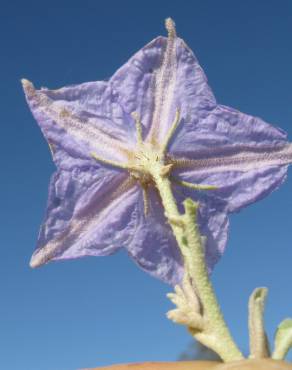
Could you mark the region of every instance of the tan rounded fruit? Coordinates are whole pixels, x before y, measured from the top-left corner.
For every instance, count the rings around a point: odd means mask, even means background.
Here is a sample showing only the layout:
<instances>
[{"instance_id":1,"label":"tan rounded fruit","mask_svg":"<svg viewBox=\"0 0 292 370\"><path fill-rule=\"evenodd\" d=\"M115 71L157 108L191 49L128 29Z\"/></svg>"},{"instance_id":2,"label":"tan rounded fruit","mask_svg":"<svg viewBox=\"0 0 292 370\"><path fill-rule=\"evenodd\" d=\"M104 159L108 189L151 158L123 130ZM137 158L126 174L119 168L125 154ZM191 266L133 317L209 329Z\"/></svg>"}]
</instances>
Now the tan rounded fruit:
<instances>
[{"instance_id":1,"label":"tan rounded fruit","mask_svg":"<svg viewBox=\"0 0 292 370\"><path fill-rule=\"evenodd\" d=\"M86 369L89 370L210 370L271 370L292 370L292 364L282 361L277 361L269 359L261 359L259 360L246 360L227 363L223 363L212 361L192 361L170 362L154 362L138 363L119 365L114 365L105 367L101 367L93 369Z\"/></svg>"}]
</instances>

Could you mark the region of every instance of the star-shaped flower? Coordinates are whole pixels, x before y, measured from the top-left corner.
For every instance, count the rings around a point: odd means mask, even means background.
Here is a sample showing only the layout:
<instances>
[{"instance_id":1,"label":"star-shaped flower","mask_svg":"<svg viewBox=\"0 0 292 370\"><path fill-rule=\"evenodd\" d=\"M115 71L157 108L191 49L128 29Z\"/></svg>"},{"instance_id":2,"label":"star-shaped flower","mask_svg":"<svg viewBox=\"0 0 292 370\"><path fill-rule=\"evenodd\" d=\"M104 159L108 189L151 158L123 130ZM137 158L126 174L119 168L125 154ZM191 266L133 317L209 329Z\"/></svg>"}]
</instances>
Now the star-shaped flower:
<instances>
[{"instance_id":1,"label":"star-shaped flower","mask_svg":"<svg viewBox=\"0 0 292 370\"><path fill-rule=\"evenodd\" d=\"M121 248L125 248L138 265L151 274L174 285L182 276L182 263L180 253L163 209L160 196L155 185L154 169L170 179L175 196L179 204L187 195L200 202L199 223L201 234L206 236L205 250L208 267L210 271L223 252L226 244L228 229L228 214L262 198L278 187L285 179L288 164L292 162L292 145L287 142L285 133L260 119L242 113L236 110L217 104L202 69L193 53L176 34L173 21L169 18L166 22L168 37L157 37L139 51L107 81L90 82L54 90L43 88L37 91L29 81L23 80L27 101L49 144L57 170L51 179L46 217L40 231L37 248L31 259L31 266L35 267L53 260L66 259L92 255L96 256L109 255Z\"/></svg>"}]
</instances>

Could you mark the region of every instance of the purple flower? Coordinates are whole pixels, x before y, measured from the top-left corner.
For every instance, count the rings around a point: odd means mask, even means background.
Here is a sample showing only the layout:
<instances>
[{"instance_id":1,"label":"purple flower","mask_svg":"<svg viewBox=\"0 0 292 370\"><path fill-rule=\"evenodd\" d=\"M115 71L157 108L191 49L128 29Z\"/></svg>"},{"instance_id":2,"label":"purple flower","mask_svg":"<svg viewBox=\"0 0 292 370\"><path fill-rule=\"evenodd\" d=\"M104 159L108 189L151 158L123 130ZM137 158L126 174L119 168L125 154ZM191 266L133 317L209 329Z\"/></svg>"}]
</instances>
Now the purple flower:
<instances>
[{"instance_id":1,"label":"purple flower","mask_svg":"<svg viewBox=\"0 0 292 370\"><path fill-rule=\"evenodd\" d=\"M163 164L166 175L171 179L173 191L179 204L187 195L200 202L199 224L202 235L207 236L206 249L207 264L210 271L224 251L228 230L228 213L239 211L243 207L262 198L278 187L285 179L288 164L292 162L292 145L287 142L285 133L260 119L218 104L215 99L197 59L181 38L176 37L174 25L170 18L166 22L168 38L158 37L140 50L106 82L100 81L65 87L57 90L41 89L36 91L30 82L23 80L27 100L31 110L49 144L57 170L51 179L46 217L40 231L37 248L32 257L31 266L35 267L54 260L91 256L108 255L124 247L138 265L151 274L171 284L177 283L182 274L182 264L179 250L164 213L153 179L145 169L148 162L153 160Z\"/></svg>"}]
</instances>

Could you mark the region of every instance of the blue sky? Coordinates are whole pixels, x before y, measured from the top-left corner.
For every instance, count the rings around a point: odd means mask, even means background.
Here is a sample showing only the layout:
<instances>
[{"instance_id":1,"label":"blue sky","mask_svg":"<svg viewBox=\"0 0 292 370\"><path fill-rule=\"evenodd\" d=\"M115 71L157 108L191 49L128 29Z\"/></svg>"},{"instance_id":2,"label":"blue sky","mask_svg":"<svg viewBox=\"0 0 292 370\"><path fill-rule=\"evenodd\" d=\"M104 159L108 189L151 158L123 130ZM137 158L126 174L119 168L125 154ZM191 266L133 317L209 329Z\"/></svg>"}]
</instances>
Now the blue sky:
<instances>
[{"instance_id":1,"label":"blue sky","mask_svg":"<svg viewBox=\"0 0 292 370\"><path fill-rule=\"evenodd\" d=\"M26 0L1 3L0 21L1 141L1 186L0 331L0 368L7 370L68 370L124 362L160 360L176 360L192 340L184 328L176 326L166 319L165 312L172 307L165 296L171 288L141 271L124 253L102 258L90 258L51 264L32 271L28 265L46 205L48 181L54 169L47 146L26 105L20 83L22 76L32 80L36 86L56 87L88 81L106 79L137 50L158 35L165 34L164 19L169 16L175 19L178 32L195 52L206 73L219 102L260 117L284 129L292 141L292 2L287 0L253 1L209 0L179 1L149 0L142 2L126 0L120 1L42 1ZM226 254L215 270L212 278L228 323L238 343L245 352L248 348L247 319L247 303L249 295L256 286L268 286L270 290L266 314L267 329L271 339L278 323L292 313L291 275L292 247L292 174L290 169L286 183L269 197L231 217L230 237Z\"/></svg>"}]
</instances>

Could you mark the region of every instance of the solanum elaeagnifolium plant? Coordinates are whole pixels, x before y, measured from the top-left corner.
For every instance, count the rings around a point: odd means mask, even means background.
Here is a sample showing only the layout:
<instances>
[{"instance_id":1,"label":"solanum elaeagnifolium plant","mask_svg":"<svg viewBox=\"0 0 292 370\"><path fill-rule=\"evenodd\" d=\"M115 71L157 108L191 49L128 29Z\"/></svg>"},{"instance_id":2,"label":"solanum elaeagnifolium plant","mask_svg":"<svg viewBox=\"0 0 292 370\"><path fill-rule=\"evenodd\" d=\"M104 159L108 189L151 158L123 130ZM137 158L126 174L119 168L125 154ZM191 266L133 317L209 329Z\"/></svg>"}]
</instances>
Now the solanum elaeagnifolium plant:
<instances>
[{"instance_id":1,"label":"solanum elaeagnifolium plant","mask_svg":"<svg viewBox=\"0 0 292 370\"><path fill-rule=\"evenodd\" d=\"M139 266L152 275L174 286L174 292L168 295L177 308L168 313L169 318L188 327L191 333L201 342L215 351L225 362L244 358L234 342L224 321L208 276L224 251L228 232L228 215L262 198L278 188L285 179L288 165L292 162L292 144L288 143L285 132L259 119L217 103L197 59L182 39L177 37L174 22L167 18L166 27L169 37L157 37L139 51L107 81L95 81L53 90L45 88L38 90L27 80L22 81L29 106L48 142L57 169L50 182L47 212L39 235L37 247L31 259L31 266L36 267L53 260L108 255L124 247ZM266 290L258 287L252 295L249 304L249 317L251 357L258 358L271 356L263 324L263 312ZM278 329L273 358L282 359L291 345L291 320L286 320Z\"/></svg>"}]
</instances>

